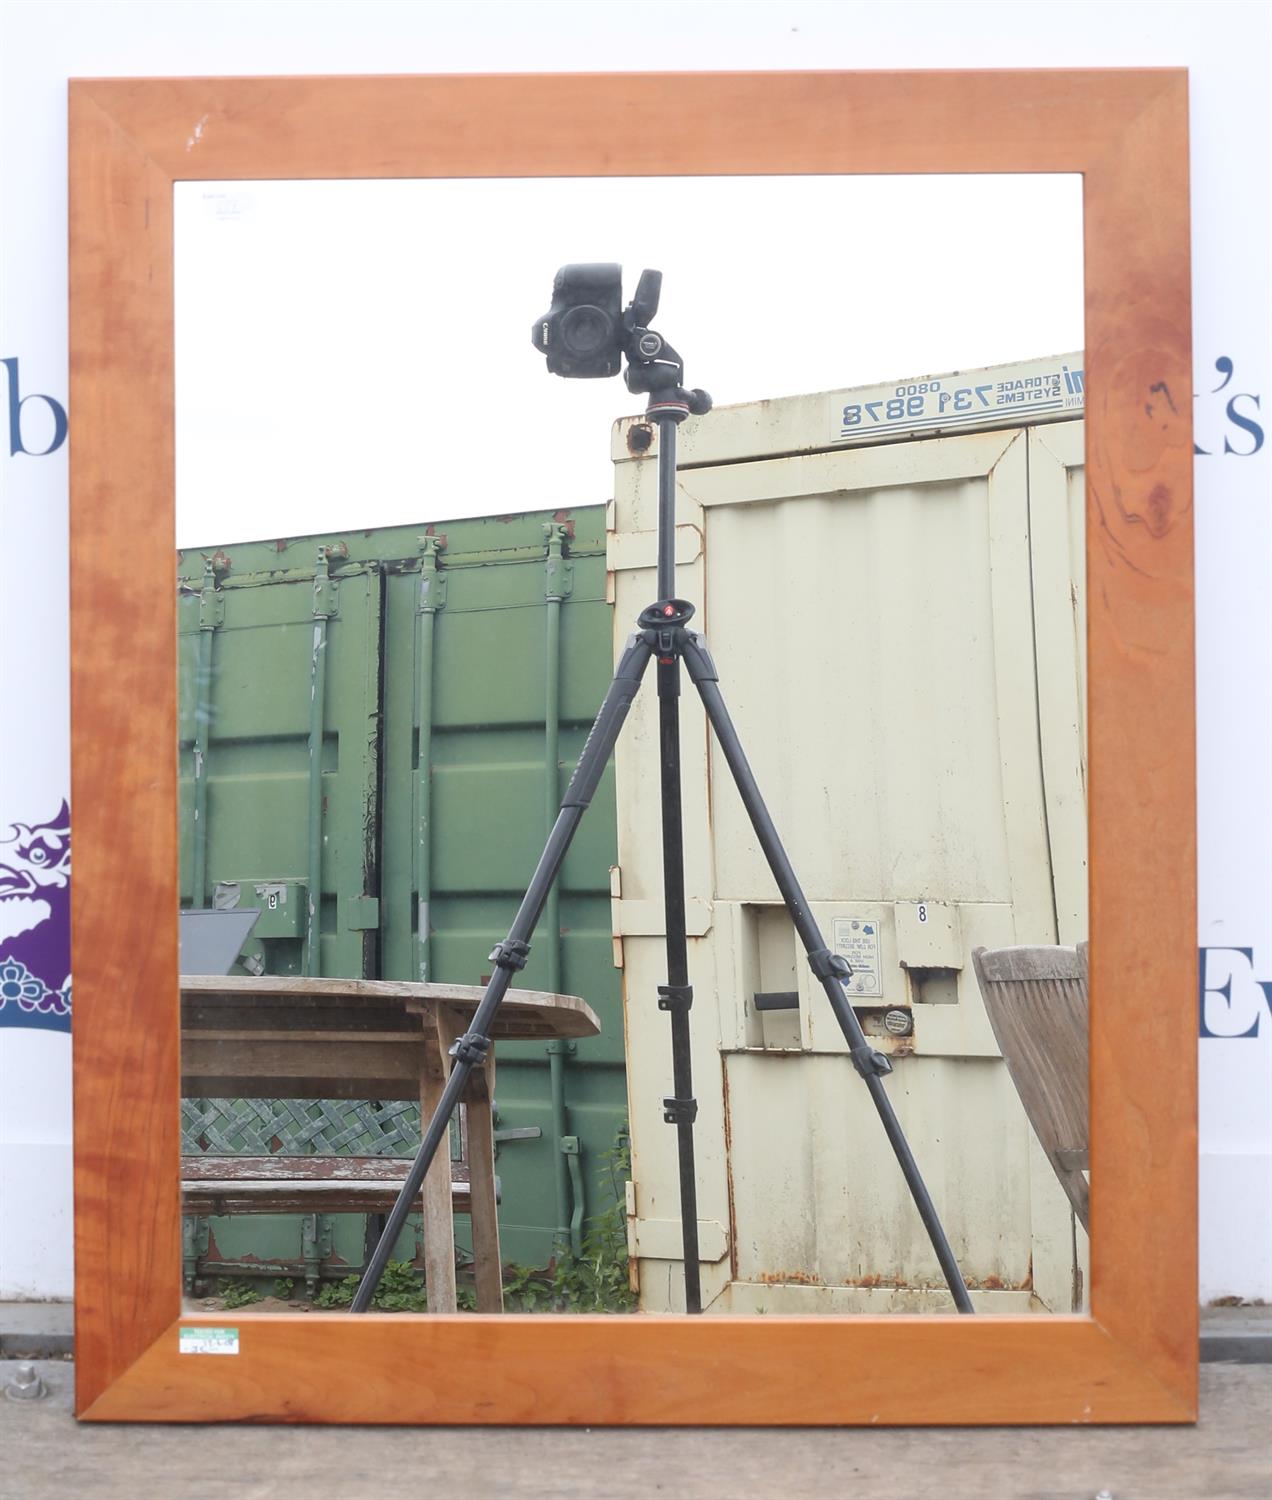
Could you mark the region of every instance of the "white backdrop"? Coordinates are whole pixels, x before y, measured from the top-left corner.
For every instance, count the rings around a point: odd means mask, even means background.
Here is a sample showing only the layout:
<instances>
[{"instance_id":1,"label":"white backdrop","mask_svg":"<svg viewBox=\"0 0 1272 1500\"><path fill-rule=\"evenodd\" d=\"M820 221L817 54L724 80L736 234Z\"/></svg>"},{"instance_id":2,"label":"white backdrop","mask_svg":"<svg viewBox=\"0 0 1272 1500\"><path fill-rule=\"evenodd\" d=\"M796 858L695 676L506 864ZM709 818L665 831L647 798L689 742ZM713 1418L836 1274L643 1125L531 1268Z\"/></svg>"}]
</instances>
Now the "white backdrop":
<instances>
[{"instance_id":1,"label":"white backdrop","mask_svg":"<svg viewBox=\"0 0 1272 1500\"><path fill-rule=\"evenodd\" d=\"M33 910L64 911L65 876L59 810L68 790L66 551L67 446L57 414L67 398L65 83L70 76L657 69L1187 66L1191 72L1195 380L1197 432L1198 704L1200 853L1201 1297L1272 1298L1272 791L1272 682L1268 598L1272 560L1267 400L1272 399L1268 286L1270 14L1268 4L869 4L771 3L513 4L273 3L7 3L0 4L0 356L8 418L0 493L0 893L0 1013L0 1298L69 1296L71 1288L69 1043L60 973L65 938L45 945L41 983L5 966L3 942L26 943Z\"/></svg>"}]
</instances>

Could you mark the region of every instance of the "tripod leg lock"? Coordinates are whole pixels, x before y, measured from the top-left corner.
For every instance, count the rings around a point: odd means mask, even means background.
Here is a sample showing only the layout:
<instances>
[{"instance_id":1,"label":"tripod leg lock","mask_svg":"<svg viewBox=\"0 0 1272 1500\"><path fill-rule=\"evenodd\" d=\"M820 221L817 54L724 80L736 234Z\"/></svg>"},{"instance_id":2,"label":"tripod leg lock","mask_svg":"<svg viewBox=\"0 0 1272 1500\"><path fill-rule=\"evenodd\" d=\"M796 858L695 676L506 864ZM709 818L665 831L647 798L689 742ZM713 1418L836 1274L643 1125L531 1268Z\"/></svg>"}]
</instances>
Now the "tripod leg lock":
<instances>
[{"instance_id":1,"label":"tripod leg lock","mask_svg":"<svg viewBox=\"0 0 1272 1500\"><path fill-rule=\"evenodd\" d=\"M808 961L814 975L821 981L833 978L842 982L851 977L852 969L844 957L827 949L819 949L808 953Z\"/></svg>"},{"instance_id":2,"label":"tripod leg lock","mask_svg":"<svg viewBox=\"0 0 1272 1500\"><path fill-rule=\"evenodd\" d=\"M866 1044L849 1050L854 1069L864 1078L891 1074L892 1066L887 1056Z\"/></svg>"},{"instance_id":3,"label":"tripod leg lock","mask_svg":"<svg viewBox=\"0 0 1272 1500\"><path fill-rule=\"evenodd\" d=\"M693 988L689 985L668 985L657 986L659 1010L670 1012L688 1012L692 1005L693 997Z\"/></svg>"},{"instance_id":4,"label":"tripod leg lock","mask_svg":"<svg viewBox=\"0 0 1272 1500\"><path fill-rule=\"evenodd\" d=\"M530 944L522 940L509 938L499 943L487 957L498 966L517 972L525 967L530 948Z\"/></svg>"},{"instance_id":5,"label":"tripod leg lock","mask_svg":"<svg viewBox=\"0 0 1272 1500\"><path fill-rule=\"evenodd\" d=\"M487 1036L474 1032L468 1032L456 1040L448 1050L450 1056L474 1069L482 1067L486 1061L492 1040Z\"/></svg>"},{"instance_id":6,"label":"tripod leg lock","mask_svg":"<svg viewBox=\"0 0 1272 1500\"><path fill-rule=\"evenodd\" d=\"M663 1098L664 1118L665 1123L691 1125L695 1122L698 1108L696 1098L681 1099L673 1097Z\"/></svg>"}]
</instances>

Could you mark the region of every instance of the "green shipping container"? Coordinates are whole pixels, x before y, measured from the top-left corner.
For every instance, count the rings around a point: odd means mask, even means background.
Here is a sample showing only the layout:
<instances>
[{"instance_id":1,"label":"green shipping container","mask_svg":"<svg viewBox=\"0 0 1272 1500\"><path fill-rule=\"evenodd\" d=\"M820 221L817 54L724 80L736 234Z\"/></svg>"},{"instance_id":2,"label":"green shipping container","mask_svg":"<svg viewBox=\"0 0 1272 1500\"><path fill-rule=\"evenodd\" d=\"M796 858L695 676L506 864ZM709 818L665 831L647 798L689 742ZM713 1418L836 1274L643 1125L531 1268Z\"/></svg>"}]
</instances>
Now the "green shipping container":
<instances>
[{"instance_id":1,"label":"green shipping container","mask_svg":"<svg viewBox=\"0 0 1272 1500\"><path fill-rule=\"evenodd\" d=\"M611 612L606 600L604 507L402 528L193 549L179 557L181 843L183 906L258 905L262 913L239 961L245 972L482 983L491 970L487 955L508 926L611 674ZM601 1035L576 1043L500 1044L495 1101L503 1260L541 1267L564 1242L578 1248L590 1217L614 1210L616 1185L609 1159L626 1117L621 998L610 933L609 872L616 858L613 776L607 771L543 918L521 986L582 995L602 1019ZM185 1151L411 1153L418 1140L418 1111L405 1104L195 1100L185 1102ZM230 1275L245 1269L331 1275L358 1269L366 1250L361 1217L336 1220L255 1217L186 1222L186 1275ZM394 1253L415 1258L408 1230Z\"/></svg>"}]
</instances>

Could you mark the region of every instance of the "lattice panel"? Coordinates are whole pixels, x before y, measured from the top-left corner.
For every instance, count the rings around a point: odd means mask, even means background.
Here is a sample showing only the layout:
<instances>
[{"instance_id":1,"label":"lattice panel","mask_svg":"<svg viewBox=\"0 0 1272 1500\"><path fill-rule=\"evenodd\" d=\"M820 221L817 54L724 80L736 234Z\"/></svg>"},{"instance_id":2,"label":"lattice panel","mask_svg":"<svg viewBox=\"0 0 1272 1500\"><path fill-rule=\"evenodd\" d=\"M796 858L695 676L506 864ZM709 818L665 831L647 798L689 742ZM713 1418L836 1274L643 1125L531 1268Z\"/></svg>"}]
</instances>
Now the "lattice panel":
<instances>
[{"instance_id":1,"label":"lattice panel","mask_svg":"<svg viewBox=\"0 0 1272 1500\"><path fill-rule=\"evenodd\" d=\"M326 1155L413 1156L420 1143L420 1112L417 1104L407 1101L363 1101L232 1099L187 1099L182 1101L182 1149L185 1154L239 1155ZM460 1159L458 1122L451 1120L451 1158Z\"/></svg>"}]
</instances>

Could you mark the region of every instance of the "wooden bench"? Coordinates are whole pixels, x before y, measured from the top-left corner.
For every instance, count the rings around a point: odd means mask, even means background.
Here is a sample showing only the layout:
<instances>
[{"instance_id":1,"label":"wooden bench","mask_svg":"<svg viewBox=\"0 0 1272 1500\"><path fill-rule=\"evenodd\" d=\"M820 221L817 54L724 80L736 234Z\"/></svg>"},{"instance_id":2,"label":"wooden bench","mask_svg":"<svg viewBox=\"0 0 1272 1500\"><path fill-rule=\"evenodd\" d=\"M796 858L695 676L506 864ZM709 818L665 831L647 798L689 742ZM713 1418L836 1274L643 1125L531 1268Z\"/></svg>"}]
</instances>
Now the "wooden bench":
<instances>
[{"instance_id":1,"label":"wooden bench","mask_svg":"<svg viewBox=\"0 0 1272 1500\"><path fill-rule=\"evenodd\" d=\"M465 1031L484 991L476 986L273 976L182 976L181 1072L183 1097L419 1100L423 1129L431 1119L449 1074L451 1042ZM493 1045L484 1065L472 1071L463 1098L468 1167L458 1183L447 1154L439 1152L424 1182L419 1208L424 1217L425 1276L430 1312L456 1311L453 1216L457 1208L471 1216L477 1311L502 1311L502 1267L499 1250L492 1111L495 1059ZM197 1203L238 1201L249 1206L220 1212L340 1212L353 1201L358 1212L379 1212L394 1202L393 1173L400 1185L409 1163L390 1158L245 1158L247 1175L206 1178L191 1163L236 1159L187 1157L183 1166L186 1213L203 1213ZM579 997L511 989L497 1013L491 1039L576 1038L598 1034L600 1020ZM360 1163L366 1187L353 1182Z\"/></svg>"},{"instance_id":2,"label":"wooden bench","mask_svg":"<svg viewBox=\"0 0 1272 1500\"><path fill-rule=\"evenodd\" d=\"M187 1155L182 1158L183 1213L205 1216L245 1214L336 1213L387 1213L395 1202L410 1165L409 1159L353 1156L246 1156ZM452 1213L471 1213L471 1192L468 1167L461 1163L452 1163ZM422 1193L412 1208L422 1213Z\"/></svg>"}]
</instances>

